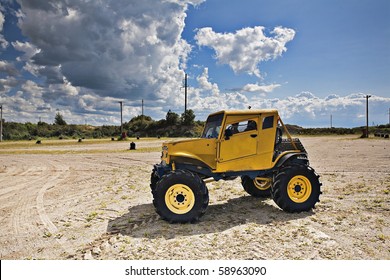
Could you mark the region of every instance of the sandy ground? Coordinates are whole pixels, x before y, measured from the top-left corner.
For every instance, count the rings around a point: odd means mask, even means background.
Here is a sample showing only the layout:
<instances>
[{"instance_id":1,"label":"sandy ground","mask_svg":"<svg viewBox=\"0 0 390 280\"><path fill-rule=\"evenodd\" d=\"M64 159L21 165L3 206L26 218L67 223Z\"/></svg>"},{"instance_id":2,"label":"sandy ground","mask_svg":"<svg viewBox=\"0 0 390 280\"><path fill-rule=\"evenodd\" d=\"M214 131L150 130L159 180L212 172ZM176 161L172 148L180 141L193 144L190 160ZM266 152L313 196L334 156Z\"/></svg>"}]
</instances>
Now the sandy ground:
<instances>
[{"instance_id":1,"label":"sandy ground","mask_svg":"<svg viewBox=\"0 0 390 280\"><path fill-rule=\"evenodd\" d=\"M150 174L153 164L159 162L161 140L149 140L137 141L137 151L128 151L129 142L107 141L72 143L76 140L37 145L29 143L0 143L0 259L385 259L390 260L390 141L386 139L359 139L355 136L334 137L305 137L301 139L309 154L311 165L321 176L324 191L315 210L307 213L291 214L281 211L271 199L256 199L246 194L240 184L240 180L209 183L210 203L205 216L196 224L170 224L160 219L154 210L149 186Z\"/></svg>"}]
</instances>

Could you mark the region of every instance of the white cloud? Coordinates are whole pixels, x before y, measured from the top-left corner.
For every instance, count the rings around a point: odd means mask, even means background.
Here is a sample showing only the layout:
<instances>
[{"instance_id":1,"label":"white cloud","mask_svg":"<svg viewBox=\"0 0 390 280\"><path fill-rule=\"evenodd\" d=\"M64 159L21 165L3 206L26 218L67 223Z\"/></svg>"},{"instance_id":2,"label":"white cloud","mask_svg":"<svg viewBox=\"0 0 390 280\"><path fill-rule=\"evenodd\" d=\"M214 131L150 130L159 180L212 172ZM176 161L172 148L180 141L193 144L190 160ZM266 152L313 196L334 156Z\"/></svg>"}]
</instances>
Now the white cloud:
<instances>
[{"instance_id":1,"label":"white cloud","mask_svg":"<svg viewBox=\"0 0 390 280\"><path fill-rule=\"evenodd\" d=\"M3 13L3 9L0 3L0 51L1 49L5 49L7 48L9 44L5 39L3 34L1 34L3 31L3 26L5 21L5 17Z\"/></svg>"},{"instance_id":2,"label":"white cloud","mask_svg":"<svg viewBox=\"0 0 390 280\"><path fill-rule=\"evenodd\" d=\"M269 93L273 91L275 89L281 86L280 84L258 85L260 84L257 83L253 84L248 84L243 87L240 91L242 92L246 92L263 93Z\"/></svg>"},{"instance_id":3,"label":"white cloud","mask_svg":"<svg viewBox=\"0 0 390 280\"><path fill-rule=\"evenodd\" d=\"M42 75L53 77L53 70L49 67L61 67L57 77L64 76L72 85L93 90L97 95L131 99L138 99L142 97L156 98L164 98L169 90L180 85L187 58L191 48L189 44L180 37L184 27L185 12L189 4L198 4L203 1L139 1L117 0L103 1L71 0L67 1L51 0L40 2L25 0L19 0L23 14L20 20L19 25L25 35L29 37L32 47L15 43L16 47L20 49L25 48L26 56L19 59L25 60L35 52L31 59L35 63L35 69L30 62L27 70L38 72ZM41 69L36 66L44 66L47 72L43 73ZM57 83L58 79L52 80L48 79L48 83Z\"/></svg>"},{"instance_id":4,"label":"white cloud","mask_svg":"<svg viewBox=\"0 0 390 280\"><path fill-rule=\"evenodd\" d=\"M16 76L20 73L19 72L16 68L12 63L6 61L0 60L0 73L5 73L10 76Z\"/></svg>"},{"instance_id":5,"label":"white cloud","mask_svg":"<svg viewBox=\"0 0 390 280\"><path fill-rule=\"evenodd\" d=\"M11 43L14 48L15 49L19 51L24 53L22 56L18 57L17 56L17 61L28 61L36 54L40 52L40 50L30 43L28 42L24 42L16 41Z\"/></svg>"},{"instance_id":6,"label":"white cloud","mask_svg":"<svg viewBox=\"0 0 390 280\"><path fill-rule=\"evenodd\" d=\"M0 60L0 93L5 94L9 92L14 87L18 86L19 82L17 78L15 78L19 75L19 71L16 68L12 63L6 61Z\"/></svg>"},{"instance_id":7,"label":"white cloud","mask_svg":"<svg viewBox=\"0 0 390 280\"><path fill-rule=\"evenodd\" d=\"M1 33L3 29L3 25L5 21L4 14L3 16L1 5L0 6L0 31Z\"/></svg>"},{"instance_id":8,"label":"white cloud","mask_svg":"<svg viewBox=\"0 0 390 280\"><path fill-rule=\"evenodd\" d=\"M299 125L312 127L324 126L328 126L331 113L333 117L333 122L335 126L353 127L364 125L360 119L362 115L365 116L365 94L361 93L352 94L345 96L340 96L335 94L331 94L324 98L321 98L310 92L303 92L294 96L281 99L279 98L268 99L255 97L251 100L253 108L274 108L278 109L280 114L284 120L290 123ZM370 116L371 120L375 120L379 123L386 123L385 113L390 104L390 98L377 96L373 95L370 99Z\"/></svg>"},{"instance_id":9,"label":"white cloud","mask_svg":"<svg viewBox=\"0 0 390 280\"><path fill-rule=\"evenodd\" d=\"M244 28L233 33L216 33L209 27L202 28L198 30L195 38L199 46L207 46L215 50L216 59L219 63L229 65L235 73L240 73L245 72L252 75L261 76L260 70L258 68L258 64L263 61L274 59L282 55L287 49L285 45L295 37L295 30L289 28L277 27L270 33L275 36L267 37L264 33L264 27L257 26L252 28Z\"/></svg>"},{"instance_id":10,"label":"white cloud","mask_svg":"<svg viewBox=\"0 0 390 280\"><path fill-rule=\"evenodd\" d=\"M198 83L198 87L189 87L189 108L195 111L197 118L201 119L205 119L209 113L222 110L229 109L243 109L247 107L249 102L247 97L243 94L237 91L233 92L221 92L217 83L211 82L209 78L208 68L204 68L203 72L199 75L196 79Z\"/></svg>"},{"instance_id":11,"label":"white cloud","mask_svg":"<svg viewBox=\"0 0 390 280\"><path fill-rule=\"evenodd\" d=\"M19 83L19 81L13 77L9 77L9 76L4 79L0 79L0 93L8 93L12 88L17 86Z\"/></svg>"},{"instance_id":12,"label":"white cloud","mask_svg":"<svg viewBox=\"0 0 390 280\"><path fill-rule=\"evenodd\" d=\"M2 101L8 109L7 120L27 121L36 118L37 114L51 116L57 108L68 118L67 122L84 123L84 115L94 124L109 123L118 118L118 101L124 101L124 116L130 118L141 113L140 104L142 97L145 101L145 110L155 117L165 116L168 106L182 107L183 94L179 94L186 67L188 56L192 49L191 45L181 37L188 5L199 5L204 0L174 0L162 1L148 0L144 1L124 0L93 1L83 0L50 0L40 1L16 0L20 5L20 10L11 12L18 18L18 25L26 39L24 42L20 40L11 43L13 48L23 53L16 59L23 75L18 75L18 80L13 77L19 73L13 65L5 61L0 63L0 88ZM41 83L26 81L23 70L35 75ZM1 32L4 17L2 12L0 16ZM11 93L12 85L18 86Z\"/></svg>"},{"instance_id":13,"label":"white cloud","mask_svg":"<svg viewBox=\"0 0 390 280\"><path fill-rule=\"evenodd\" d=\"M198 83L200 88L200 90L206 91L210 91L214 94L212 95L218 95L219 93L219 88L217 84L215 83L211 83L209 80L209 78L208 67L204 68L203 73L199 76L197 78Z\"/></svg>"}]
</instances>

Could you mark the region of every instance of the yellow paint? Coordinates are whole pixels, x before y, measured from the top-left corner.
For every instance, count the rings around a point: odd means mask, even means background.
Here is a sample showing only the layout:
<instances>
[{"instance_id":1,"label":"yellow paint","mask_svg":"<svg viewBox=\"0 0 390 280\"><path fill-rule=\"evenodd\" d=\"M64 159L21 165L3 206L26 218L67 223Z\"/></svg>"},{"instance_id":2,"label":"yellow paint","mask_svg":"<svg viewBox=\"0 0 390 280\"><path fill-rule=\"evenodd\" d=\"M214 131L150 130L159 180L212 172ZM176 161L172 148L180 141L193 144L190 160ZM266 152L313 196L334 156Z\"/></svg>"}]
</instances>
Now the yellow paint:
<instances>
[{"instance_id":1,"label":"yellow paint","mask_svg":"<svg viewBox=\"0 0 390 280\"><path fill-rule=\"evenodd\" d=\"M194 159L204 163L208 166L215 172L241 171L270 169L276 164L277 160L272 161L274 150L276 131L279 120L286 133L287 137L291 139L291 137L284 125L279 118L277 110L270 109L268 110L219 111L210 115L224 114L218 138L204 138L183 140L166 142L163 146L162 160L168 164L172 164L172 157L178 157ZM229 137L229 139L225 139L225 130L234 124L250 120L256 122L257 130L242 131ZM273 117L273 125L271 128L263 129L263 122L266 117ZM299 152L299 150L284 152L279 158L284 155L293 152Z\"/></svg>"},{"instance_id":2,"label":"yellow paint","mask_svg":"<svg viewBox=\"0 0 390 280\"><path fill-rule=\"evenodd\" d=\"M187 185L181 184L175 184L168 189L165 195L165 201L166 205L170 211L176 214L185 214L189 212L193 207L195 203L195 197L193 192Z\"/></svg>"},{"instance_id":3,"label":"yellow paint","mask_svg":"<svg viewBox=\"0 0 390 280\"><path fill-rule=\"evenodd\" d=\"M267 178L257 177L253 180L253 182L256 188L258 188L260 190L266 190L270 188L272 183L272 179L271 178Z\"/></svg>"},{"instance_id":4,"label":"yellow paint","mask_svg":"<svg viewBox=\"0 0 390 280\"><path fill-rule=\"evenodd\" d=\"M312 191L312 187L310 181L307 177L301 175L297 175L292 178L289 182L287 188L287 193L290 199L296 203L302 203L306 201L310 196Z\"/></svg>"}]
</instances>

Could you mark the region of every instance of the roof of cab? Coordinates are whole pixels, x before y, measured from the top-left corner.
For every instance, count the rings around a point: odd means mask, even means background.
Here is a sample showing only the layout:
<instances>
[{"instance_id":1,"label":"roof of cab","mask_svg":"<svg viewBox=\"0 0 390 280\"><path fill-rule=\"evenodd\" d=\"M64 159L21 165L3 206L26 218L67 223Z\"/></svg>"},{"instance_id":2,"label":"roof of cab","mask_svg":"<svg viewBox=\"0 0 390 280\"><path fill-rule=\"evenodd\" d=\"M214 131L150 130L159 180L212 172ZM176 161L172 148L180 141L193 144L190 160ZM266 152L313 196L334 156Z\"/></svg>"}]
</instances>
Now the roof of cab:
<instances>
[{"instance_id":1,"label":"roof of cab","mask_svg":"<svg viewBox=\"0 0 390 280\"><path fill-rule=\"evenodd\" d=\"M236 115L250 115L269 114L278 114L278 111L275 109L260 109L256 110L224 110L220 111L210 114L210 116L219 114Z\"/></svg>"}]
</instances>

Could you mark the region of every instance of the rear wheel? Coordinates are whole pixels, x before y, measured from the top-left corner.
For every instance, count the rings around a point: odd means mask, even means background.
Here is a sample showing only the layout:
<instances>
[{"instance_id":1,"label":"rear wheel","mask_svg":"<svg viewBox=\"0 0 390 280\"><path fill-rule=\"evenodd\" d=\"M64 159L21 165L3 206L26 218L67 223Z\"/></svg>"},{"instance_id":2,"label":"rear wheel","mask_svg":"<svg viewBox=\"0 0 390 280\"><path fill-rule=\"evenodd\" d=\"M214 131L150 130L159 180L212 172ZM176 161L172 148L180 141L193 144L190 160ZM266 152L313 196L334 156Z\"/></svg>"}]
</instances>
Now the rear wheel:
<instances>
[{"instance_id":1,"label":"rear wheel","mask_svg":"<svg viewBox=\"0 0 390 280\"><path fill-rule=\"evenodd\" d=\"M316 203L319 202L319 196L321 192L320 188L322 184L319 182L319 177L311 167L304 165L290 165L292 166L287 166L281 169L275 177L274 183L272 187L272 195L276 204L285 211L290 212L297 212L308 211L314 208Z\"/></svg>"},{"instance_id":2,"label":"rear wheel","mask_svg":"<svg viewBox=\"0 0 390 280\"><path fill-rule=\"evenodd\" d=\"M247 176L243 176L242 179L242 185L245 191L252 196L257 197L270 197L271 195L271 190L272 180L269 178L256 177L255 179L251 179L251 178Z\"/></svg>"},{"instance_id":3,"label":"rear wheel","mask_svg":"<svg viewBox=\"0 0 390 280\"><path fill-rule=\"evenodd\" d=\"M164 219L172 223L177 222L181 223L192 222L196 222L205 213L209 200L208 191L206 185L197 175L187 171L181 170L176 170L164 175L156 184L156 186L153 192L153 203L158 214Z\"/></svg>"}]
</instances>

